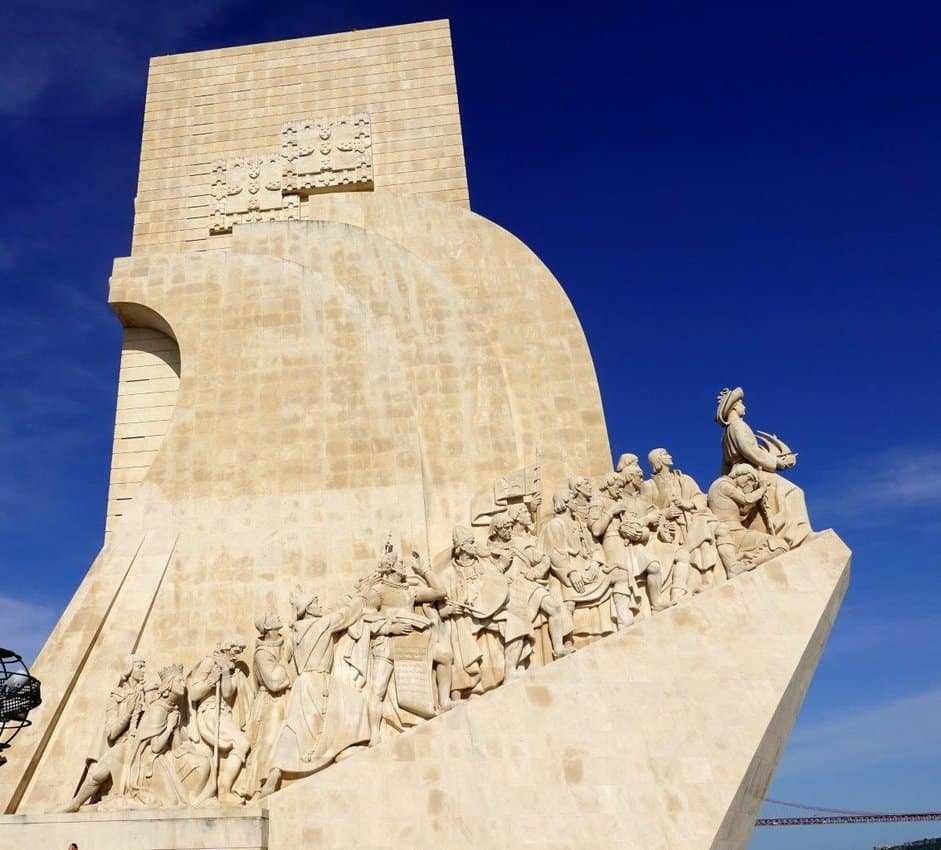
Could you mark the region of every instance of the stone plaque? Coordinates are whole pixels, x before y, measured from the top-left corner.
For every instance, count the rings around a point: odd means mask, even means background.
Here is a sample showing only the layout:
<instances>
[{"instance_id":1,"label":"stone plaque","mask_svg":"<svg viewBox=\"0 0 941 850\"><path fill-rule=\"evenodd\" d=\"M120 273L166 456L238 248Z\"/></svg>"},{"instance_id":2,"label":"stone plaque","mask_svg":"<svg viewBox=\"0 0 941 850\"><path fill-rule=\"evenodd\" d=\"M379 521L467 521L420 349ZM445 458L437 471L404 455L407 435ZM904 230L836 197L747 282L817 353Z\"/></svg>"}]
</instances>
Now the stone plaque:
<instances>
[{"instance_id":1,"label":"stone plaque","mask_svg":"<svg viewBox=\"0 0 941 850\"><path fill-rule=\"evenodd\" d=\"M298 218L299 198L295 195L283 195L283 172L282 157L277 154L266 154L257 156L243 157L217 161L213 167L213 193L215 200L215 208L210 228L212 233L222 233L230 231L235 223L293 219Z\"/></svg>"},{"instance_id":2,"label":"stone plaque","mask_svg":"<svg viewBox=\"0 0 941 850\"><path fill-rule=\"evenodd\" d=\"M392 649L397 702L398 706L421 717L433 717L436 713L433 680L433 636L430 629L394 638Z\"/></svg>"},{"instance_id":3,"label":"stone plaque","mask_svg":"<svg viewBox=\"0 0 941 850\"><path fill-rule=\"evenodd\" d=\"M370 118L366 113L331 118L319 117L287 123L282 130L282 150L285 160L285 191L308 194L339 189L371 189L373 185Z\"/></svg>"}]
</instances>

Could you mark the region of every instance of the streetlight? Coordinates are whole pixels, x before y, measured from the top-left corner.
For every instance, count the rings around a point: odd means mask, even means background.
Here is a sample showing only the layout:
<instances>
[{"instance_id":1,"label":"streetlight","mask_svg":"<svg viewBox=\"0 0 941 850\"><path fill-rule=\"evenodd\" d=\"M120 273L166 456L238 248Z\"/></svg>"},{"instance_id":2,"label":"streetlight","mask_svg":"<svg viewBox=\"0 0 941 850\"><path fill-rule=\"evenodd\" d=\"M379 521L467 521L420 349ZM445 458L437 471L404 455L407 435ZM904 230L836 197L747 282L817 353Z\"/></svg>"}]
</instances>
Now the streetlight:
<instances>
[{"instance_id":1,"label":"streetlight","mask_svg":"<svg viewBox=\"0 0 941 850\"><path fill-rule=\"evenodd\" d=\"M1 753L9 747L12 740L19 731L30 724L28 713L41 704L40 682L30 674L20 655L0 647L0 767L7 761Z\"/></svg>"}]
</instances>

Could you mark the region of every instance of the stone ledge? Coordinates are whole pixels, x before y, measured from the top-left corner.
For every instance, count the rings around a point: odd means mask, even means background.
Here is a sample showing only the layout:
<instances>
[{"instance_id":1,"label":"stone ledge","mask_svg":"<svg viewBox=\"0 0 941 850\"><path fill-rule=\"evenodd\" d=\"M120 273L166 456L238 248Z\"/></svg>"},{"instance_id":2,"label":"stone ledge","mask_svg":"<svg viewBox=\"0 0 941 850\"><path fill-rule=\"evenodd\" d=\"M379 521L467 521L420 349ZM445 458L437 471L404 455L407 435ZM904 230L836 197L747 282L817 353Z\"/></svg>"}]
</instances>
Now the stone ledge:
<instances>
[{"instance_id":1,"label":"stone ledge","mask_svg":"<svg viewBox=\"0 0 941 850\"><path fill-rule=\"evenodd\" d=\"M189 850L266 850L268 843L268 811L256 805L240 809L216 806L199 809L83 811L78 813L10 815L0 817L0 850L22 850L26 848L65 848L73 841L82 850L171 850L182 848Z\"/></svg>"}]
</instances>

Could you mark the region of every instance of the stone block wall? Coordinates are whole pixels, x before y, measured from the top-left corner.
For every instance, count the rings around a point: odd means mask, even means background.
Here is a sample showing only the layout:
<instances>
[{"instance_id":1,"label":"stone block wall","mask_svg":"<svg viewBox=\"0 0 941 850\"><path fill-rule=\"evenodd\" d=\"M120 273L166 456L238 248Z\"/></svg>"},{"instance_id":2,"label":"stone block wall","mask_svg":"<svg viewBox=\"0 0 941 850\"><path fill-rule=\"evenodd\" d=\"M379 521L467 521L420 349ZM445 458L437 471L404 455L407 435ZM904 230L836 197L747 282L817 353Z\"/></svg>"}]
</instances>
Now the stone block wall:
<instances>
[{"instance_id":1,"label":"stone block wall","mask_svg":"<svg viewBox=\"0 0 941 850\"><path fill-rule=\"evenodd\" d=\"M469 200L448 21L440 20L421 23L153 58L151 63L146 100L132 254L161 253L227 247L231 235L208 233L213 209L213 163L218 160L280 151L282 125L306 118L361 113L370 115L375 189L422 195L468 207Z\"/></svg>"}]
</instances>

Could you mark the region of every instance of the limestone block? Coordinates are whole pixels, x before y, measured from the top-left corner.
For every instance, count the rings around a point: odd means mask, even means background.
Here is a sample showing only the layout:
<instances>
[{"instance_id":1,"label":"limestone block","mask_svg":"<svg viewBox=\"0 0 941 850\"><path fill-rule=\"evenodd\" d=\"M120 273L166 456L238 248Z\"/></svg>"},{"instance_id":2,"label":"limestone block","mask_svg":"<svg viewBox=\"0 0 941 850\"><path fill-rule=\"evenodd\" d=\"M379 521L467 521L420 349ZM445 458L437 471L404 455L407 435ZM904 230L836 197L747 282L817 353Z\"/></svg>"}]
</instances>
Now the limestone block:
<instances>
[{"instance_id":1,"label":"limestone block","mask_svg":"<svg viewBox=\"0 0 941 850\"><path fill-rule=\"evenodd\" d=\"M268 799L267 810L133 811L71 815L13 815L0 818L0 850L78 842L80 846L145 850L171 847L288 849L296 847L433 850L481 847L578 848L601 845L634 850L744 850L763 798L828 636L849 579L849 552L832 531L813 535L798 548L618 634L591 645L311 777L293 783Z\"/></svg>"},{"instance_id":2,"label":"limestone block","mask_svg":"<svg viewBox=\"0 0 941 850\"><path fill-rule=\"evenodd\" d=\"M452 525L468 521L472 498L503 476L541 459L547 492L578 470L601 475L611 463L597 382L581 326L559 283L531 251L506 231L458 206L388 193L337 194L338 203L315 208L320 221L238 224L229 249L117 261L110 300L127 327L152 329L177 343L172 377L151 376L118 395L118 425L168 424L141 450L115 452L111 482L122 486L119 521L111 523L109 540L34 666L47 698L0 773L0 801L7 812L47 812L69 800L80 777L82 755L92 751L101 730L101 697L117 681L124 654L143 653L153 671L178 662L188 668L233 630L247 636L258 611L274 610L287 620L290 590L298 582L315 589L327 605L337 602L359 576L370 573L390 531L402 552L419 551L428 563L449 546Z\"/></svg>"},{"instance_id":3,"label":"limestone block","mask_svg":"<svg viewBox=\"0 0 941 850\"><path fill-rule=\"evenodd\" d=\"M290 220L298 217L298 197L284 193L285 183L283 168L283 159L280 153L269 153L264 155L241 157L218 161L213 165L212 188L216 203L209 229L214 233L230 232L234 224L270 220Z\"/></svg>"},{"instance_id":4,"label":"limestone block","mask_svg":"<svg viewBox=\"0 0 941 850\"><path fill-rule=\"evenodd\" d=\"M783 556L615 636L611 636L365 752L291 786L270 798L270 850L299 847L432 850L466 848L578 848L602 846L641 850L743 850L842 599L849 577L849 552L833 532L823 532Z\"/></svg>"},{"instance_id":5,"label":"limestone block","mask_svg":"<svg viewBox=\"0 0 941 850\"><path fill-rule=\"evenodd\" d=\"M447 20L221 49L152 59L148 82L133 238L135 255L218 248L234 218L253 220L304 217L304 208L295 206L296 195L284 195L283 207L264 209L260 198L257 209L227 213L212 203L211 163L278 151L283 126L302 126L311 119L330 120L360 114L369 114L369 139L359 138L354 163L329 155L327 165L317 153L300 159L317 160L317 170L301 164L303 173L292 177L302 194L312 190L373 188L380 192L425 195L467 208L469 204L455 76ZM447 157L451 167L428 164ZM289 143L298 138L289 130ZM219 206L228 207L228 195Z\"/></svg>"},{"instance_id":6,"label":"limestone block","mask_svg":"<svg viewBox=\"0 0 941 850\"><path fill-rule=\"evenodd\" d=\"M256 806L239 812L217 807L198 811L119 811L95 813L8 816L0 818L0 850L21 850L25 847L48 848L67 848L73 841L83 850L177 850L266 850L268 835L267 813Z\"/></svg>"},{"instance_id":7,"label":"limestone block","mask_svg":"<svg viewBox=\"0 0 941 850\"><path fill-rule=\"evenodd\" d=\"M372 146L370 120L368 114L361 113L357 115L313 118L287 123L282 130L281 142L286 174L286 190L302 194L335 189L371 188L373 183ZM463 157L459 157L459 165L463 166Z\"/></svg>"}]
</instances>

